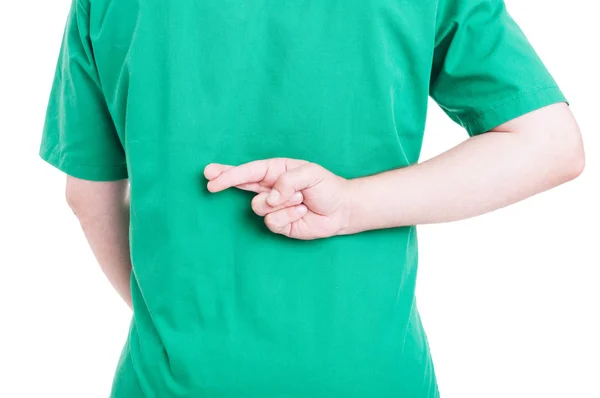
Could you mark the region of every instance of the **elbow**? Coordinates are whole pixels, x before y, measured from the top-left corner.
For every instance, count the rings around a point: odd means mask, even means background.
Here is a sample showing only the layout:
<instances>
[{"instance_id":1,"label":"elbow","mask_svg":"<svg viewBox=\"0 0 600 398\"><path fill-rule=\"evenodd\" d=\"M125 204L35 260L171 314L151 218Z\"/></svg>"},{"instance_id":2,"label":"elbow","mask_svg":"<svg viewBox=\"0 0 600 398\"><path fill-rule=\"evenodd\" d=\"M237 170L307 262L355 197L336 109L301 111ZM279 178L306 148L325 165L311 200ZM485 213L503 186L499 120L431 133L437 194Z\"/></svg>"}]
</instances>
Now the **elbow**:
<instances>
[{"instance_id":1,"label":"elbow","mask_svg":"<svg viewBox=\"0 0 600 398\"><path fill-rule=\"evenodd\" d=\"M571 163L569 170L569 180L573 180L582 174L585 168L585 155L583 149L574 156L570 163Z\"/></svg>"},{"instance_id":2,"label":"elbow","mask_svg":"<svg viewBox=\"0 0 600 398\"><path fill-rule=\"evenodd\" d=\"M561 162L565 180L565 182L573 180L582 174L585 168L585 153L580 131L577 126L569 136L570 136L569 142L565 142L563 146L563 161Z\"/></svg>"},{"instance_id":3,"label":"elbow","mask_svg":"<svg viewBox=\"0 0 600 398\"><path fill-rule=\"evenodd\" d=\"M559 134L553 136L551 140L545 142L547 148L550 149L545 157L547 166L543 167L547 170L543 173L547 176L550 187L560 185L575 179L582 174L585 168L585 155L582 141L578 128L575 128L570 131L563 131Z\"/></svg>"},{"instance_id":4,"label":"elbow","mask_svg":"<svg viewBox=\"0 0 600 398\"><path fill-rule=\"evenodd\" d=\"M542 181L544 189L549 189L574 179L583 173L585 166L585 157L583 141L579 126L567 104L561 103L545 107L517 119L512 123L500 127L509 131L518 132L531 148L531 159L535 164L534 168L538 178Z\"/></svg>"}]
</instances>

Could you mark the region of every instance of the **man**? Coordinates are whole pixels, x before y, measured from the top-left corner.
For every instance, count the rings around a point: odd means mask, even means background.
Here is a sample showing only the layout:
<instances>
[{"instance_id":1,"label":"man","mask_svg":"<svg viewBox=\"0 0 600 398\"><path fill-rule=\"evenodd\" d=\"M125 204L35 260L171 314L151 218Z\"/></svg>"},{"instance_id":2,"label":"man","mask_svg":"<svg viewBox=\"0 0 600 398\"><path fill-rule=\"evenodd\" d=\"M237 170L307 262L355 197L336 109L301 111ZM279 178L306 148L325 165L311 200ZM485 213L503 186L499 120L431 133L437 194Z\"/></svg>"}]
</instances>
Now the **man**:
<instances>
[{"instance_id":1,"label":"man","mask_svg":"<svg viewBox=\"0 0 600 398\"><path fill-rule=\"evenodd\" d=\"M133 310L132 326L115 375L112 397L439 397L435 374L414 296L417 267L416 225L464 219L503 207L577 177L585 166L580 132L560 89L500 0L351 1L200 1L74 0L67 24L40 150L41 157L67 174L67 199L78 217L96 257L111 283ZM434 98L451 118L465 127L471 137L453 149L418 165L429 95Z\"/></svg>"}]
</instances>

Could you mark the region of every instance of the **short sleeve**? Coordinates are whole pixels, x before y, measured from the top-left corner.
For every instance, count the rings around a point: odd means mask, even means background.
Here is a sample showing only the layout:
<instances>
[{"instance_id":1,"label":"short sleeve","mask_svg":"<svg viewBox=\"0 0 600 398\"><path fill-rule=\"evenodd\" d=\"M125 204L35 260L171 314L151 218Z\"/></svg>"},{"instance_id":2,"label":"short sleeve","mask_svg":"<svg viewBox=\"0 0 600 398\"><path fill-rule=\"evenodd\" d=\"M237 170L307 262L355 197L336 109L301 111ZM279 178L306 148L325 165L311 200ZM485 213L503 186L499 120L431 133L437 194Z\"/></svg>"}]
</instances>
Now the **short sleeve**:
<instances>
[{"instance_id":1,"label":"short sleeve","mask_svg":"<svg viewBox=\"0 0 600 398\"><path fill-rule=\"evenodd\" d=\"M90 40L89 25L89 11L77 0L73 0L67 21L49 101L46 116L39 153L41 158L65 173L81 179L100 181L118 180L127 178L127 170L124 150L109 112L101 87Z\"/></svg>"},{"instance_id":2,"label":"short sleeve","mask_svg":"<svg viewBox=\"0 0 600 398\"><path fill-rule=\"evenodd\" d=\"M480 134L522 115L551 104L567 101L551 75L520 28L509 14L503 0L438 0L437 30L430 86L430 95L453 120L464 127L470 135Z\"/></svg>"}]
</instances>

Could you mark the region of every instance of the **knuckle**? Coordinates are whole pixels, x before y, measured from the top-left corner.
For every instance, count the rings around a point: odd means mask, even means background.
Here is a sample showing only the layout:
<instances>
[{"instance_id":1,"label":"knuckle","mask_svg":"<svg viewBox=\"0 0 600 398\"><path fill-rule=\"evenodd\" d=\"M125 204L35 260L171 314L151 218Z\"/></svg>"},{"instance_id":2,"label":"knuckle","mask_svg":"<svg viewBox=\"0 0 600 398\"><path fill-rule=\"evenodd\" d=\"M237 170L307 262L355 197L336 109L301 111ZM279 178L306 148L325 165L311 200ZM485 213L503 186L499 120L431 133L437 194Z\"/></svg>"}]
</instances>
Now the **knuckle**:
<instances>
[{"instance_id":1,"label":"knuckle","mask_svg":"<svg viewBox=\"0 0 600 398\"><path fill-rule=\"evenodd\" d=\"M287 172L281 175L278 182L279 182L280 189L281 188L287 188L291 185L292 181L291 180L292 176Z\"/></svg>"},{"instance_id":2,"label":"knuckle","mask_svg":"<svg viewBox=\"0 0 600 398\"><path fill-rule=\"evenodd\" d=\"M321 166L315 163L311 162L310 162L306 165L306 169L310 172L317 172L321 170L322 168Z\"/></svg>"},{"instance_id":3,"label":"knuckle","mask_svg":"<svg viewBox=\"0 0 600 398\"><path fill-rule=\"evenodd\" d=\"M264 194L254 196L251 202L251 207L252 209L256 214L261 216L264 215L264 209L262 205L262 203L264 200Z\"/></svg>"},{"instance_id":4,"label":"knuckle","mask_svg":"<svg viewBox=\"0 0 600 398\"><path fill-rule=\"evenodd\" d=\"M291 221L292 220L293 220L299 217L298 216L296 212L296 206L293 206L286 209L286 218Z\"/></svg>"},{"instance_id":5,"label":"knuckle","mask_svg":"<svg viewBox=\"0 0 600 398\"><path fill-rule=\"evenodd\" d=\"M277 216L272 213L265 215L264 220L265 224L271 231L275 232L279 229L277 221Z\"/></svg>"}]
</instances>

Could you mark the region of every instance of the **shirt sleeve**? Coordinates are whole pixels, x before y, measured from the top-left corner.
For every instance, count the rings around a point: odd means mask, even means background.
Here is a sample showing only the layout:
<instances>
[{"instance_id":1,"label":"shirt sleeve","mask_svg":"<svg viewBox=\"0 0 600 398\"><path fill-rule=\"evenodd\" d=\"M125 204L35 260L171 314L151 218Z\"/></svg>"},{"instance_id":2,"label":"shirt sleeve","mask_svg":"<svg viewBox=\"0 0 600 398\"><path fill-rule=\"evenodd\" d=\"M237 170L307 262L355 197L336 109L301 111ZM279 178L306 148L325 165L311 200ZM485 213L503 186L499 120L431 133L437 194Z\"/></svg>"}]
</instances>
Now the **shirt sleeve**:
<instances>
[{"instance_id":1,"label":"shirt sleeve","mask_svg":"<svg viewBox=\"0 0 600 398\"><path fill-rule=\"evenodd\" d=\"M66 24L48 105L39 153L42 159L64 172L78 178L97 181L113 181L127 178L127 171L125 153L111 117L101 86L94 58L89 31L89 10L77 0L73 0Z\"/></svg>"},{"instance_id":2,"label":"shirt sleeve","mask_svg":"<svg viewBox=\"0 0 600 398\"><path fill-rule=\"evenodd\" d=\"M551 104L567 101L555 81L534 50L522 31L509 14L503 0L439 0L436 27L436 37L429 94L453 120L464 127L471 136L480 134L522 115Z\"/></svg>"}]
</instances>

